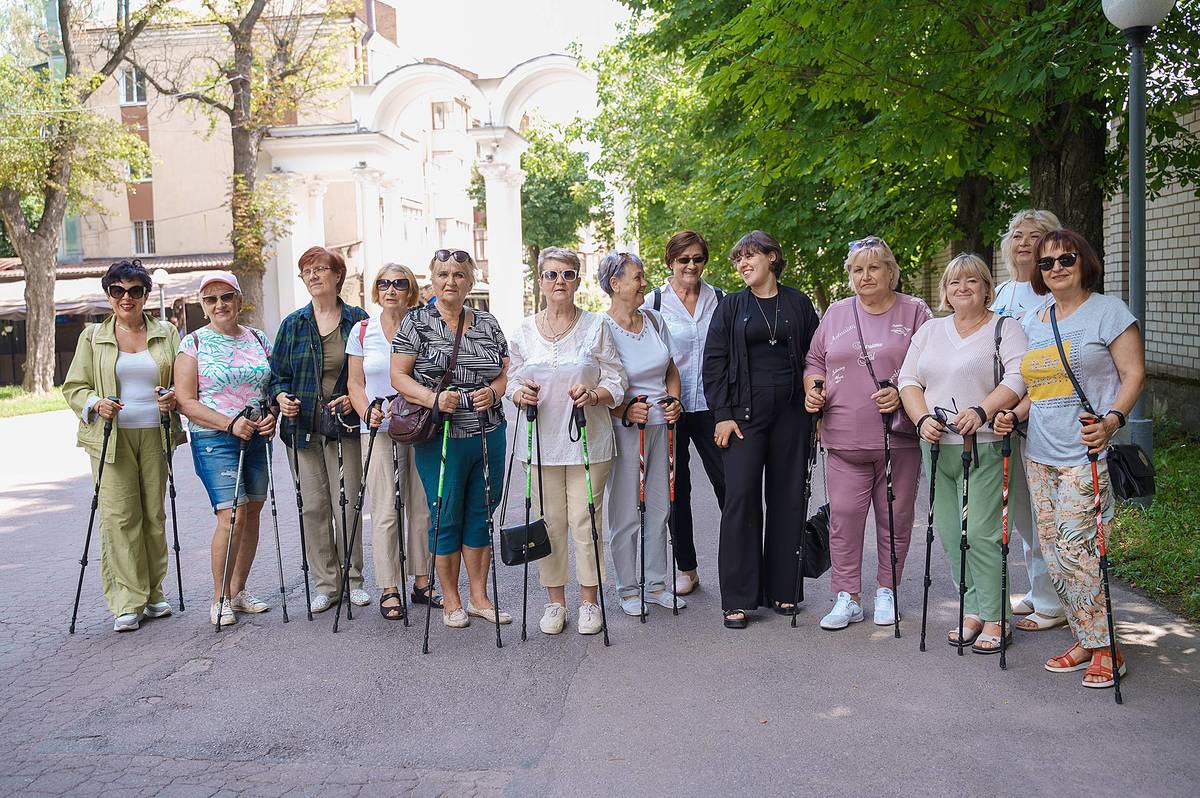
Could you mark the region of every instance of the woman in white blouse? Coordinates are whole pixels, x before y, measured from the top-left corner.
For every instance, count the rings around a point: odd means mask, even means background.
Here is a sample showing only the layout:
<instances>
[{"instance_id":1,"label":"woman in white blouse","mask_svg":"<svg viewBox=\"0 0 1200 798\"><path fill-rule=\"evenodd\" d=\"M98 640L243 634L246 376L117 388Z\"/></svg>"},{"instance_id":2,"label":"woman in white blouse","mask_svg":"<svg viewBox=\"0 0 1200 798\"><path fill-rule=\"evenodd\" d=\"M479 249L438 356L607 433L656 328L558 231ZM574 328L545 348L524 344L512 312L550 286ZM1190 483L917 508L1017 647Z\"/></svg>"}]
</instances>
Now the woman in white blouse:
<instances>
[{"instance_id":1,"label":"woman in white blouse","mask_svg":"<svg viewBox=\"0 0 1200 798\"><path fill-rule=\"evenodd\" d=\"M667 523L669 504L669 440L667 423L675 424L683 413L679 401L680 375L673 359L674 349L671 334L660 314L641 306L647 285L644 265L637 255L622 252L607 254L600 263L598 276L601 288L613 298L606 318L629 383L621 402L612 412L617 453L612 469L607 510L608 536L622 611L637 618L648 613L641 601L641 573L647 601L668 608L687 606L674 592L668 557ZM639 502L640 454L645 454L645 534L642 571L637 570L641 525ZM644 424L644 453L639 447L643 432L637 425Z\"/></svg>"},{"instance_id":2,"label":"woman in white blouse","mask_svg":"<svg viewBox=\"0 0 1200 798\"><path fill-rule=\"evenodd\" d=\"M674 346L673 358L680 374L680 398L684 410L676 429L676 480L674 509L670 522L679 574L674 588L678 594L687 595L699 585L691 503L691 445L695 446L720 508L724 507L725 485L721 451L714 441L715 419L705 400L702 367L709 326L724 293L701 279L710 255L708 245L702 234L692 231L681 231L672 236L665 248L664 262L672 273L668 281L645 298L645 306L660 312L670 332Z\"/></svg>"},{"instance_id":3,"label":"woman in white blouse","mask_svg":"<svg viewBox=\"0 0 1200 798\"><path fill-rule=\"evenodd\" d=\"M932 443L940 446L935 489L934 520L956 587L959 583L964 436L973 439L977 460L971 464L967 535L968 547L965 584L963 642L981 655L999 652L1002 612L1006 618L1012 609L1002 601L1000 531L1002 460L1000 437L985 428L999 412L1013 407L1026 392L1019 366L1028 341L1018 322L987 310L995 295L990 272L982 260L973 254L960 254L949 262L940 281L940 310L952 310L954 314L927 322L915 334L897 379L905 411L917 426L927 467ZM953 432L935 414L938 407L952 411L941 416L959 432ZM958 626L948 633L948 643L959 645Z\"/></svg>"},{"instance_id":4,"label":"woman in white blouse","mask_svg":"<svg viewBox=\"0 0 1200 798\"><path fill-rule=\"evenodd\" d=\"M508 397L519 407L538 406L537 425L540 437L540 464L535 464L533 496L537 498L539 514L545 519L553 551L537 563L540 582L550 596L539 625L544 634L558 634L563 630L566 617L565 587L568 577L567 532L570 528L575 548L576 572L581 594L577 628L580 634L596 634L603 628L597 595L603 575L596 572L581 446L570 439L570 425L573 408L584 407L587 420L592 489L597 507L596 525L602 527L601 500L614 457L614 440L608 412L625 393L626 378L605 316L581 310L573 301L580 282L578 257L567 249L552 247L542 250L538 260L540 287L548 307L525 319L517 333L510 339ZM517 435L517 458L528 465L530 459L525 436Z\"/></svg>"}]
</instances>

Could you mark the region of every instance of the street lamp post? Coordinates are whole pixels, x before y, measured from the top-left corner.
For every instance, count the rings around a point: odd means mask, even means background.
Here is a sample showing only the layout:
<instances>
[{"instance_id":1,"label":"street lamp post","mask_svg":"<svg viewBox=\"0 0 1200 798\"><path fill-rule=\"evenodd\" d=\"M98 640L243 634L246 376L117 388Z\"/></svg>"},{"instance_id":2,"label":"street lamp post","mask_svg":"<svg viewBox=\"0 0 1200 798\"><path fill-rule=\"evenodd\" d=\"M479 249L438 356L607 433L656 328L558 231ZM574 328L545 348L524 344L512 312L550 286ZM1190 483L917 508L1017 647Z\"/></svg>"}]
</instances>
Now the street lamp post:
<instances>
[{"instance_id":1,"label":"street lamp post","mask_svg":"<svg viewBox=\"0 0 1200 798\"><path fill-rule=\"evenodd\" d=\"M1173 8L1176 0L1103 0L1103 11L1108 20L1125 34L1130 49L1129 109L1129 186L1128 190L1129 216L1128 300L1131 312L1137 319L1144 340L1148 338L1145 305L1146 122L1146 79L1143 47L1152 30ZM1128 423L1130 439L1152 457L1152 423L1145 413L1145 390L1131 412Z\"/></svg>"},{"instance_id":2,"label":"street lamp post","mask_svg":"<svg viewBox=\"0 0 1200 798\"><path fill-rule=\"evenodd\" d=\"M169 273L163 268L157 268L153 274L154 283L158 286L160 305L160 321L167 322L166 310L165 288L169 280Z\"/></svg>"}]
</instances>

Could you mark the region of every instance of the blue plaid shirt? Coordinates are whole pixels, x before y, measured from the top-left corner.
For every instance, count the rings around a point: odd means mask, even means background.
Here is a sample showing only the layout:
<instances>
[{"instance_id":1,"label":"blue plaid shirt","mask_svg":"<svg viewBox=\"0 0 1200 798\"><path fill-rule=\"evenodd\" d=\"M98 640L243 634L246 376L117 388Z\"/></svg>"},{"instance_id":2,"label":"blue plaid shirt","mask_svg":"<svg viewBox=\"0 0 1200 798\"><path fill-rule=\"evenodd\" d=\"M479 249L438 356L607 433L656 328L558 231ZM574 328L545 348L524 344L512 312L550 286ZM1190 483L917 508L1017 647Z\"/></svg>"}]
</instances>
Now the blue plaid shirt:
<instances>
[{"instance_id":1,"label":"blue plaid shirt","mask_svg":"<svg viewBox=\"0 0 1200 798\"><path fill-rule=\"evenodd\" d=\"M302 403L297 419L300 433L297 441L299 448L306 448L318 428L317 424L323 356L320 336L311 303L286 316L279 329L271 353L270 395L273 399L281 393L291 394ZM363 309L340 301L342 316L340 324L343 339L348 339L354 324L369 317ZM282 439L290 446L293 423L285 417L281 431ZM346 372L344 367L339 380L339 390L345 392Z\"/></svg>"}]
</instances>

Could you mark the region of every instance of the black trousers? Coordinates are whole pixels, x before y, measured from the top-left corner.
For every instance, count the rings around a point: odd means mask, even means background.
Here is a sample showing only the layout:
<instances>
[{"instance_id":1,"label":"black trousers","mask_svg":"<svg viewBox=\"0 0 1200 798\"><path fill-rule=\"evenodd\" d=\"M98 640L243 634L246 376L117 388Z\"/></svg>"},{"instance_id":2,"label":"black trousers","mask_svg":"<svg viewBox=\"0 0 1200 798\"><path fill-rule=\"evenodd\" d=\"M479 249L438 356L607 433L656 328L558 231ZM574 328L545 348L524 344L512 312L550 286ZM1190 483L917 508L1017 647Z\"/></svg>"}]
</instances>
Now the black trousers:
<instances>
[{"instance_id":1,"label":"black trousers","mask_svg":"<svg viewBox=\"0 0 1200 798\"><path fill-rule=\"evenodd\" d=\"M723 610L750 610L778 602L789 603L795 601L796 555L805 514L804 497L811 420L800 401L789 402L790 386L752 388L752 419L738 422L744 439L733 436L723 453L725 480L725 501L720 525L719 574ZM763 509L764 492L766 501L765 525Z\"/></svg>"},{"instance_id":2,"label":"black trousers","mask_svg":"<svg viewBox=\"0 0 1200 798\"><path fill-rule=\"evenodd\" d=\"M697 557L694 538L691 498L690 444L694 444L715 494L719 507L723 508L725 496L724 469L721 452L713 440L715 425L713 412L706 410L684 413L676 427L676 473L675 498L670 526L670 530L674 540L676 564L680 571L691 571L697 569Z\"/></svg>"}]
</instances>

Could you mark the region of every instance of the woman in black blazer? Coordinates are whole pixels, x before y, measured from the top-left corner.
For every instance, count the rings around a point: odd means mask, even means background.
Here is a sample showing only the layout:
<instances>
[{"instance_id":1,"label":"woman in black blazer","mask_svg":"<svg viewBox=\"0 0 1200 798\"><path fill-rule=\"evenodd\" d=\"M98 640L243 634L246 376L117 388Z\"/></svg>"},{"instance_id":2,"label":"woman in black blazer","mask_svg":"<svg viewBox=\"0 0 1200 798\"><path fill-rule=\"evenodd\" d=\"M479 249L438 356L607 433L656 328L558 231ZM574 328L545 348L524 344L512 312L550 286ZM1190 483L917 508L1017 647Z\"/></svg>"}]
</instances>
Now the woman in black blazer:
<instances>
[{"instance_id":1,"label":"woman in black blazer","mask_svg":"<svg viewBox=\"0 0 1200 798\"><path fill-rule=\"evenodd\" d=\"M805 511L804 497L811 418L804 408L803 365L819 320L807 295L778 282L786 263L778 242L763 231L752 231L737 242L729 255L747 288L728 296L716 309L707 338L703 371L706 402L716 418L715 443L722 449L726 481L725 505L722 512L718 564L725 627L746 628L748 611L768 605L785 615L795 613L796 554ZM762 500L766 475L765 536Z\"/></svg>"}]
</instances>

